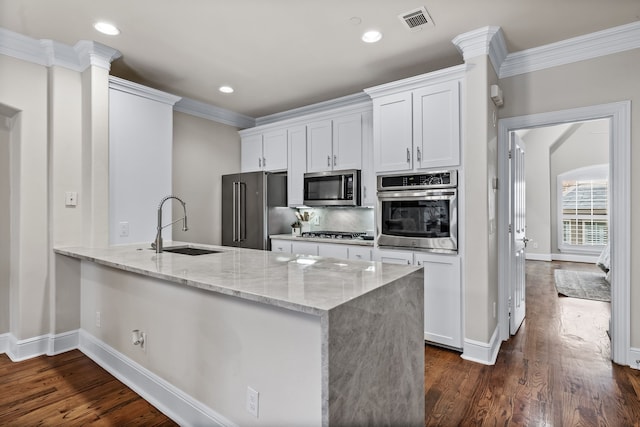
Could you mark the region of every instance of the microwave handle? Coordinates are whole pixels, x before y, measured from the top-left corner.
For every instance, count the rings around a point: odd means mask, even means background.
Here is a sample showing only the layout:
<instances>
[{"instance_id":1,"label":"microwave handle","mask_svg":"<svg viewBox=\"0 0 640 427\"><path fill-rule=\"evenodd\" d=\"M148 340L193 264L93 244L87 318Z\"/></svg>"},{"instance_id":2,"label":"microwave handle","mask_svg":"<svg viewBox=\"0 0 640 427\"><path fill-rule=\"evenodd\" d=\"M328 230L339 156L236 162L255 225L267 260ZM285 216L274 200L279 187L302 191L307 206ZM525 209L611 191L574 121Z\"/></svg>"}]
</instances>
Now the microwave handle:
<instances>
[{"instance_id":1,"label":"microwave handle","mask_svg":"<svg viewBox=\"0 0 640 427\"><path fill-rule=\"evenodd\" d=\"M341 175L340 176L340 192L339 199L344 200L346 196L347 191L346 190L347 182L346 178L344 174L343 174Z\"/></svg>"}]
</instances>

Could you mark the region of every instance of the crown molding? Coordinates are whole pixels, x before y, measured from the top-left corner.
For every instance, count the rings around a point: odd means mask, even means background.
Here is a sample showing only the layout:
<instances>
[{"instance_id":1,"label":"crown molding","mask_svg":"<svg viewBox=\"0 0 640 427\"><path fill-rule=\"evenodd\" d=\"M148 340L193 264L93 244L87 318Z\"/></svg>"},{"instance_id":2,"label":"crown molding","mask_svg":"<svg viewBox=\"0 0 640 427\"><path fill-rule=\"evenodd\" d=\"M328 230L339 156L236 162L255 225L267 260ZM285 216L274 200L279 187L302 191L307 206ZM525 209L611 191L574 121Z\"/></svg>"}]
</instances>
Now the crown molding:
<instances>
[{"instance_id":1,"label":"crown molding","mask_svg":"<svg viewBox=\"0 0 640 427\"><path fill-rule=\"evenodd\" d=\"M463 59L466 61L471 58L482 55L488 55L496 73L499 70L508 53L502 29L498 26L488 26L458 35L451 41L463 55Z\"/></svg>"},{"instance_id":2,"label":"crown molding","mask_svg":"<svg viewBox=\"0 0 640 427\"><path fill-rule=\"evenodd\" d=\"M80 72L93 65L110 71L110 63L122 54L117 50L94 41L79 41L75 46L71 46L51 40L46 39L38 40L0 27L0 53L12 57L48 67L59 66Z\"/></svg>"},{"instance_id":3,"label":"crown molding","mask_svg":"<svg viewBox=\"0 0 640 427\"><path fill-rule=\"evenodd\" d=\"M257 124L254 118L229 110L209 104L198 101L188 98L183 98L174 105L174 110L209 120L228 125L243 129L253 127Z\"/></svg>"},{"instance_id":4,"label":"crown molding","mask_svg":"<svg viewBox=\"0 0 640 427\"><path fill-rule=\"evenodd\" d=\"M109 76L109 88L112 89L117 90L153 100L173 106L181 99L181 97L155 89L113 76Z\"/></svg>"},{"instance_id":5,"label":"crown molding","mask_svg":"<svg viewBox=\"0 0 640 427\"><path fill-rule=\"evenodd\" d=\"M357 93L313 104L261 117L256 119L256 126L260 126L292 119L296 119L302 117L308 117L339 109L347 109L365 107L370 103L370 98L363 92Z\"/></svg>"},{"instance_id":6,"label":"crown molding","mask_svg":"<svg viewBox=\"0 0 640 427\"><path fill-rule=\"evenodd\" d=\"M596 32L554 43L509 54L499 69L499 78L504 78L563 65L625 51L640 48L640 20L632 23Z\"/></svg>"},{"instance_id":7,"label":"crown molding","mask_svg":"<svg viewBox=\"0 0 640 427\"><path fill-rule=\"evenodd\" d=\"M372 98L383 96L396 93L400 91L406 91L416 89L426 85L435 84L458 78L464 78L465 74L470 66L465 64L455 66L392 82L369 88L363 90Z\"/></svg>"}]
</instances>

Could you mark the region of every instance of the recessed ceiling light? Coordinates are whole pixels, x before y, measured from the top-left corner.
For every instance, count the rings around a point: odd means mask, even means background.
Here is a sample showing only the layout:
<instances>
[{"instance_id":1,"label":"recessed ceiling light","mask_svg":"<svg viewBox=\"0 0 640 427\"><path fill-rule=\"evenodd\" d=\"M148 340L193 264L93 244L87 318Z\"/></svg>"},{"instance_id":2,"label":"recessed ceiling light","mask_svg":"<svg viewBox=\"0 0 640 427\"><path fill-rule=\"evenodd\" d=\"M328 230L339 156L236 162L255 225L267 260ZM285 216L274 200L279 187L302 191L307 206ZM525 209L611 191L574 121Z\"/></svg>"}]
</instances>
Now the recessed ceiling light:
<instances>
[{"instance_id":1,"label":"recessed ceiling light","mask_svg":"<svg viewBox=\"0 0 640 427\"><path fill-rule=\"evenodd\" d=\"M231 87L229 86L224 85L226 86L221 86L219 89L220 92L227 93L233 93L234 91L235 90Z\"/></svg>"},{"instance_id":2,"label":"recessed ceiling light","mask_svg":"<svg viewBox=\"0 0 640 427\"><path fill-rule=\"evenodd\" d=\"M101 21L94 24L94 28L98 31L104 34L109 35L116 35L120 34L120 30L112 24L102 21Z\"/></svg>"},{"instance_id":3,"label":"recessed ceiling light","mask_svg":"<svg viewBox=\"0 0 640 427\"><path fill-rule=\"evenodd\" d=\"M374 43L380 41L382 37L382 33L376 30L371 30L366 32L362 35L362 40L367 43Z\"/></svg>"}]
</instances>

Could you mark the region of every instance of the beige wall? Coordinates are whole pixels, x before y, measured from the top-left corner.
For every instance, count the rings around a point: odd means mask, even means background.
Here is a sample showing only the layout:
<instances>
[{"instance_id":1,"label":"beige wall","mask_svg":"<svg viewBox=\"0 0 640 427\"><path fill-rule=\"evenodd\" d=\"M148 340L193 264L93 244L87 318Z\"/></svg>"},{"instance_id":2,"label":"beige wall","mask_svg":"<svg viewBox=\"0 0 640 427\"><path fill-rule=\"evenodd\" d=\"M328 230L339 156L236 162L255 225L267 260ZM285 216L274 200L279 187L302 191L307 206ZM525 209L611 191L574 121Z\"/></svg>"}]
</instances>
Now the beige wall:
<instances>
[{"instance_id":1,"label":"beige wall","mask_svg":"<svg viewBox=\"0 0 640 427\"><path fill-rule=\"evenodd\" d=\"M489 97L489 86L497 81L497 76L487 56L479 56L466 61L469 66L469 70L466 75L466 93L463 117L464 129L463 155L464 169L464 247L462 251L465 255L464 261L465 338L485 343L489 341L497 326L497 319L494 315L493 304L497 304L498 296L497 231L497 206L496 193L492 187L492 179L497 176L497 129L493 121L494 106Z\"/></svg>"},{"instance_id":2,"label":"beige wall","mask_svg":"<svg viewBox=\"0 0 640 427\"><path fill-rule=\"evenodd\" d=\"M196 243L221 244L221 175L240 172L240 139L237 128L174 111L173 172L173 193L184 200L187 205L189 231L185 232L181 230L180 223L173 227L173 239ZM182 217L181 207L174 204L173 217L178 218Z\"/></svg>"},{"instance_id":3,"label":"beige wall","mask_svg":"<svg viewBox=\"0 0 640 427\"><path fill-rule=\"evenodd\" d=\"M640 49L609 55L594 59L502 79L500 83L504 93L505 105L500 114L501 117L513 117L628 100L632 101L631 116L631 147L640 147L640 106L640 86L638 82L637 71L640 67ZM637 172L640 161L640 150L631 149L631 219L631 260L635 259L640 250L640 225L635 219L640 211L640 176ZM634 262L631 266L631 347L640 347L640 264Z\"/></svg>"}]
</instances>

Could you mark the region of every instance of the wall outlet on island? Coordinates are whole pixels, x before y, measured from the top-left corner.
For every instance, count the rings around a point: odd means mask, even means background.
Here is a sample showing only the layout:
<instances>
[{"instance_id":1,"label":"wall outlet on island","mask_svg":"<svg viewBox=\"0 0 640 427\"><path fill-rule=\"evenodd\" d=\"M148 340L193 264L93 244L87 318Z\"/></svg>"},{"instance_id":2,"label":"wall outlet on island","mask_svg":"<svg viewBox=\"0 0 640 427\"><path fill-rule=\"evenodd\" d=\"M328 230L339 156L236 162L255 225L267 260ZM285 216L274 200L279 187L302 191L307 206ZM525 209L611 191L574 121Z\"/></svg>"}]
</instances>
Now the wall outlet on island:
<instances>
[{"instance_id":1,"label":"wall outlet on island","mask_svg":"<svg viewBox=\"0 0 640 427\"><path fill-rule=\"evenodd\" d=\"M246 408L247 412L253 415L258 419L259 399L259 392L250 387L247 387Z\"/></svg>"}]
</instances>

